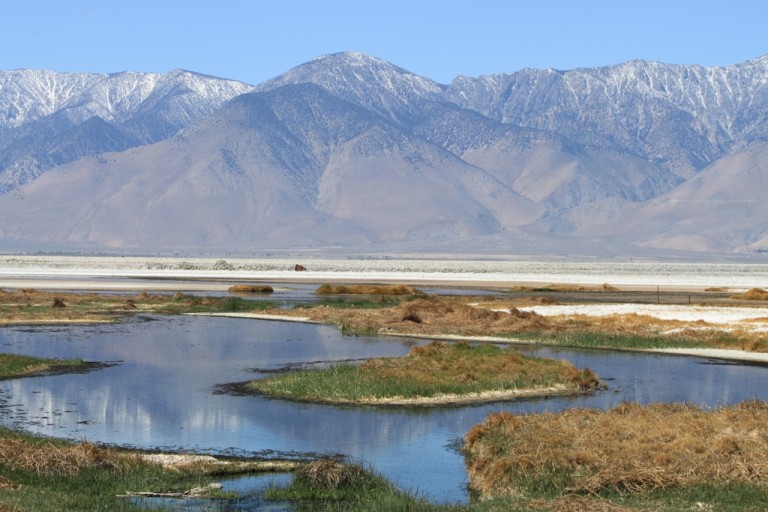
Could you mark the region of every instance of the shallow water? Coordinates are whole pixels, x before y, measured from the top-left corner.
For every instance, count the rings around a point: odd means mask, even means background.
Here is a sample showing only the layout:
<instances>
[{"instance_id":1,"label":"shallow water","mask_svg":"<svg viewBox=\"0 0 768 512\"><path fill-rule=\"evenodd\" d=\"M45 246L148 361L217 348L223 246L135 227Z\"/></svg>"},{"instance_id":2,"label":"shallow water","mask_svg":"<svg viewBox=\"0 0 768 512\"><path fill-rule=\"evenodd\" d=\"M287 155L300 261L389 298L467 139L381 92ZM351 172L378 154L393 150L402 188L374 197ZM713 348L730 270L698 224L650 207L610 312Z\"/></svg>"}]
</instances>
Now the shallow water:
<instances>
[{"instance_id":1,"label":"shallow water","mask_svg":"<svg viewBox=\"0 0 768 512\"><path fill-rule=\"evenodd\" d=\"M344 337L333 327L285 322L207 317L137 317L123 324L56 327L0 328L0 351L59 358L78 357L89 361L116 362L114 366L90 373L0 381L0 423L44 435L128 446L209 453L284 457L311 454L341 454L366 463L402 487L439 502L466 502L466 473L457 444L467 431L493 411L535 412L555 411L570 407L609 408L623 401L654 402L686 401L710 407L756 398L768 400L768 368L686 357L638 353L520 347L526 353L569 360L580 367L589 367L608 383L611 389L586 397L540 399L440 409L356 408L294 403L260 397L233 396L216 392L216 385L248 380L293 363L323 362L405 354L416 340L379 337Z\"/></svg>"}]
</instances>

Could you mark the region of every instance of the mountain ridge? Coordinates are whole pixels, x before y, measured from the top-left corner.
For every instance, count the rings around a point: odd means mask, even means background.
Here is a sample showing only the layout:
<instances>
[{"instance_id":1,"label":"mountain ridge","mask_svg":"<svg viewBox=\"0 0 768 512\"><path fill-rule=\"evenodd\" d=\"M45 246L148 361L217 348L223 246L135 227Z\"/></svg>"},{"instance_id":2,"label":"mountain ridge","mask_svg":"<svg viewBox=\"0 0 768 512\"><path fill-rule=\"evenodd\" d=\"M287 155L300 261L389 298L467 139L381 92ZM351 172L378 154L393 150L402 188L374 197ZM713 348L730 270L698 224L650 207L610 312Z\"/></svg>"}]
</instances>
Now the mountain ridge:
<instances>
[{"instance_id":1,"label":"mountain ridge","mask_svg":"<svg viewBox=\"0 0 768 512\"><path fill-rule=\"evenodd\" d=\"M670 208L676 196L696 199L693 184L705 179L718 184L734 179L730 194L745 193L760 174L736 172L744 166L760 166L768 130L768 55L729 66L674 65L637 60L610 66L570 70L532 69L473 78L460 75L443 85L377 58L354 51L320 56L256 86L182 70L162 73L67 74L25 70L0 72L0 248L25 246L149 248L194 250L204 248L339 247L461 247L462 239L508 252L520 247L588 247L591 252L606 243L630 252L638 248L662 251L763 252L768 228L768 203L758 196L748 210L739 210L736 203L716 203L727 226L711 210ZM72 201L80 203L68 226L60 214L46 213L45 204L60 212ZM686 214L708 219L706 230L686 220ZM185 194L197 200L196 210L184 199ZM76 176L81 191L66 183ZM737 221L747 213L750 222Z\"/></svg>"}]
</instances>

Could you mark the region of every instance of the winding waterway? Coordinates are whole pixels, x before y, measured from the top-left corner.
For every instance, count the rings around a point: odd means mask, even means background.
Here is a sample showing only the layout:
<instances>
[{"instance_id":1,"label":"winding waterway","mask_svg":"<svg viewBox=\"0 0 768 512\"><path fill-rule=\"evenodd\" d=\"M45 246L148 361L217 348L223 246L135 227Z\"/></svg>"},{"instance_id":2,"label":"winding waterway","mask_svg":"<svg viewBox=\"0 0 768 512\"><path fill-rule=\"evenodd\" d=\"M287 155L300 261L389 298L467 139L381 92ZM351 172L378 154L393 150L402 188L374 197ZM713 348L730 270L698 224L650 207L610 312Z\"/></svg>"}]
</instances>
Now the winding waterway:
<instances>
[{"instance_id":1,"label":"winding waterway","mask_svg":"<svg viewBox=\"0 0 768 512\"><path fill-rule=\"evenodd\" d=\"M322 362L404 354L417 340L381 337L343 337L334 327L260 320L184 316L172 317L138 316L121 324L44 327L10 327L0 329L0 351L58 358L78 357L88 361L115 362L114 366L86 373L0 381L0 424L44 435L134 447L238 455L297 456L309 453L341 454L369 464L394 482L437 502L466 502L466 469L457 444L470 428L495 411L533 412L556 411L571 407L608 408L628 399L639 403L685 401L711 407L756 398L768 400L768 367L668 355L520 347L529 354L570 360L579 367L589 367L610 385L608 390L591 396L542 399L438 409L358 408L295 403L250 396L235 396L217 392L217 385L248 380L293 363Z\"/></svg>"}]
</instances>

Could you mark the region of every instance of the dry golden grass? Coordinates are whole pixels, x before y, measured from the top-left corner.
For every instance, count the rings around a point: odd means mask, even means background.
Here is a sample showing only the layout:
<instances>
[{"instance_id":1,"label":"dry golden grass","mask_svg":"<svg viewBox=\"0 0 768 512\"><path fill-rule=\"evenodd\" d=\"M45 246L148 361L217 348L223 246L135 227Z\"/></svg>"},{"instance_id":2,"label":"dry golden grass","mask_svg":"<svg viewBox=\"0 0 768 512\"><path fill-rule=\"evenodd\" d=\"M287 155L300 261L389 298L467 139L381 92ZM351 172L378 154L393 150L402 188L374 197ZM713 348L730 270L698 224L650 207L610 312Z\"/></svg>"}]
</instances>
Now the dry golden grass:
<instances>
[{"instance_id":1,"label":"dry golden grass","mask_svg":"<svg viewBox=\"0 0 768 512\"><path fill-rule=\"evenodd\" d=\"M123 295L112 295L89 293L73 293L49 292L29 289L0 293L0 324L31 323L104 322L112 321L115 315L137 308L137 304L143 302L154 301L154 297L147 294L139 295L129 298ZM151 309L144 304L143 309Z\"/></svg>"},{"instance_id":2,"label":"dry golden grass","mask_svg":"<svg viewBox=\"0 0 768 512\"><path fill-rule=\"evenodd\" d=\"M289 310L272 309L270 313L283 316L299 315L315 321L335 324L346 332L394 334L424 336L450 335L455 336L509 336L533 332L557 336L570 332L623 337L642 337L668 340L678 346L698 346L768 353L768 337L764 331L754 328L760 324L760 320L746 320L737 325L726 326L697 321L662 319L640 314L628 314L601 316L578 315L546 316L519 310L515 306L529 306L538 303L548 303L552 299L532 297L498 300L473 297L449 297L429 296L383 308L346 308L324 307ZM641 348L629 344L626 348Z\"/></svg>"},{"instance_id":3,"label":"dry golden grass","mask_svg":"<svg viewBox=\"0 0 768 512\"><path fill-rule=\"evenodd\" d=\"M420 298L409 302L386 308L368 309L311 308L300 313L314 320L337 324L344 330L360 332L375 332L384 331L422 335L454 334L467 335L490 335L523 330L536 330L549 327L550 323L547 319L535 313L520 311L512 308L511 313L493 311L464 304L456 300L440 298Z\"/></svg>"},{"instance_id":4,"label":"dry golden grass","mask_svg":"<svg viewBox=\"0 0 768 512\"><path fill-rule=\"evenodd\" d=\"M376 379L394 382L415 382L430 386L435 386L446 382L467 385L481 385L493 389L498 386L505 386L514 381L529 389L566 384L575 391L587 391L596 389L599 384L597 376L587 369L580 370L567 361L559 361L526 357L518 351L489 346L471 346L465 343L453 344L433 342L426 345L413 347L406 356L395 358L378 358L365 361L360 367L361 372L371 375Z\"/></svg>"},{"instance_id":5,"label":"dry golden grass","mask_svg":"<svg viewBox=\"0 0 768 512\"><path fill-rule=\"evenodd\" d=\"M120 473L133 469L141 462L137 456L103 448L88 442L71 445L60 445L51 443L31 444L22 440L10 439L1 439L0 444L0 464L13 469L27 471L46 476L72 476L85 469L95 468L104 469Z\"/></svg>"},{"instance_id":6,"label":"dry golden grass","mask_svg":"<svg viewBox=\"0 0 768 512\"><path fill-rule=\"evenodd\" d=\"M636 493L708 483L768 483L768 403L751 401L706 412L692 405L649 405L623 404L609 411L575 409L555 414L517 415L506 413L492 414L467 434L465 447L471 488L484 497L524 495L528 481L556 475L563 484L562 493L589 494L605 490Z\"/></svg>"},{"instance_id":7,"label":"dry golden grass","mask_svg":"<svg viewBox=\"0 0 768 512\"><path fill-rule=\"evenodd\" d=\"M634 507L625 507L600 498L596 496L589 496L567 495L554 500L532 500L527 503L527 509L534 511L540 510L550 512L636 512L639 510Z\"/></svg>"},{"instance_id":8,"label":"dry golden grass","mask_svg":"<svg viewBox=\"0 0 768 512\"><path fill-rule=\"evenodd\" d=\"M753 288L742 294L737 294L732 296L731 298L741 300L758 300L763 301L768 300L768 291L758 288Z\"/></svg>"},{"instance_id":9,"label":"dry golden grass","mask_svg":"<svg viewBox=\"0 0 768 512\"><path fill-rule=\"evenodd\" d=\"M314 292L318 295L385 295L389 296L394 295L411 295L422 294L421 291L409 285L399 284L390 285L386 284L368 284L346 285L338 285L324 284Z\"/></svg>"}]
</instances>

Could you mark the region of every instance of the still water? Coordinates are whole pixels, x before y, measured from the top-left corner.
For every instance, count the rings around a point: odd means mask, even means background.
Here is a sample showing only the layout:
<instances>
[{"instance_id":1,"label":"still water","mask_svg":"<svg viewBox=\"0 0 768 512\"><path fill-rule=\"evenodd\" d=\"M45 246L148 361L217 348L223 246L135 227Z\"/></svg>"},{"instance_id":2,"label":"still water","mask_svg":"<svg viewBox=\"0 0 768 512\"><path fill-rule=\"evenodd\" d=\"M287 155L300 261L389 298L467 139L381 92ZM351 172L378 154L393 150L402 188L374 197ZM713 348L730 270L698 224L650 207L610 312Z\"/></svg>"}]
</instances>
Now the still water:
<instances>
[{"instance_id":1,"label":"still water","mask_svg":"<svg viewBox=\"0 0 768 512\"><path fill-rule=\"evenodd\" d=\"M575 365L592 369L609 384L609 389L589 397L540 399L441 409L359 408L294 403L260 397L227 395L217 391L217 385L253 379L288 365L402 355L418 341L383 337L343 337L334 327L259 320L204 317L162 317L138 316L122 324L55 327L13 327L0 329L0 351L56 358L78 357L88 361L110 362L114 365L89 373L0 381L0 424L55 437L143 448L223 454L287 457L314 454L341 454L371 466L400 486L437 502L467 502L466 475L458 445L467 431L493 411L531 412L556 411L572 407L608 408L626 400L642 403L684 401L710 407L756 398L768 400L768 368L686 357L648 354L521 347L526 353L572 361Z\"/></svg>"}]
</instances>

